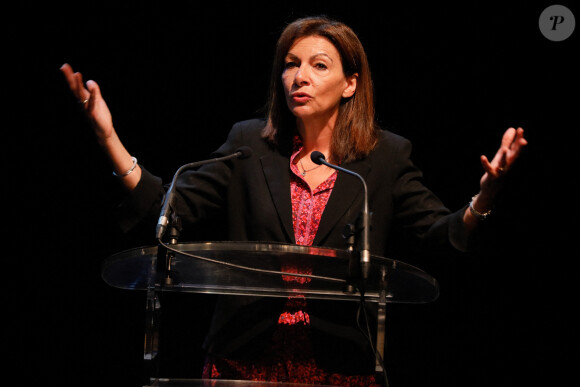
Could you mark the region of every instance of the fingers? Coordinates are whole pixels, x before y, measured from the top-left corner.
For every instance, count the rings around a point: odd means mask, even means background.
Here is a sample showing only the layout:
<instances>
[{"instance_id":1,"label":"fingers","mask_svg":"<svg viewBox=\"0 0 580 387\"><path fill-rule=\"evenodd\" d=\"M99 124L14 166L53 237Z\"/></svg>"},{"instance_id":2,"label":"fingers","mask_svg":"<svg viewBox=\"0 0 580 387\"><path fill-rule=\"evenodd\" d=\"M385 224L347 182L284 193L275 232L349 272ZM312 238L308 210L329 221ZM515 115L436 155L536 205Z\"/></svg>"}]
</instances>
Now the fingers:
<instances>
[{"instance_id":1,"label":"fingers","mask_svg":"<svg viewBox=\"0 0 580 387\"><path fill-rule=\"evenodd\" d=\"M485 172L491 173L493 171L493 167L491 163L490 163L488 159L485 155L481 155L480 158L481 163L483 168Z\"/></svg>"},{"instance_id":2,"label":"fingers","mask_svg":"<svg viewBox=\"0 0 580 387\"><path fill-rule=\"evenodd\" d=\"M518 158L523 148L527 145L527 141L524 137L524 131L520 126L515 132L513 136L513 140L506 151L506 162L510 165Z\"/></svg>"},{"instance_id":3,"label":"fingers","mask_svg":"<svg viewBox=\"0 0 580 387\"><path fill-rule=\"evenodd\" d=\"M521 147L527 145L527 141L524 137L524 132L523 128L519 127L517 129L509 128L504 134L502 141L502 145L510 149L516 149Z\"/></svg>"},{"instance_id":4,"label":"fingers","mask_svg":"<svg viewBox=\"0 0 580 387\"><path fill-rule=\"evenodd\" d=\"M514 144L518 151L522 148L527 145L528 142L527 141L524 137L524 131L521 127L517 129L516 138L514 141Z\"/></svg>"},{"instance_id":5,"label":"fingers","mask_svg":"<svg viewBox=\"0 0 580 387\"><path fill-rule=\"evenodd\" d=\"M516 129L512 127L507 129L502 138L501 145L491 162L487 158L486 156L481 156L481 162L485 171L495 177L501 176L507 172L518 157L524 146L527 145L527 141L524 137L524 131L520 126Z\"/></svg>"},{"instance_id":6,"label":"fingers","mask_svg":"<svg viewBox=\"0 0 580 387\"><path fill-rule=\"evenodd\" d=\"M509 166L508 154L515 140L517 134L517 130L513 127L509 127L504 133L502 137L501 144L499 149L494 158L492 163L494 164L497 174L501 174L505 172Z\"/></svg>"},{"instance_id":7,"label":"fingers","mask_svg":"<svg viewBox=\"0 0 580 387\"><path fill-rule=\"evenodd\" d=\"M494 156L491 162L487 161L492 169L498 169L502 168L501 173L505 167L507 163L506 156L510 146L514 139L515 133L515 129L510 128L503 135L500 147Z\"/></svg>"},{"instance_id":8,"label":"fingers","mask_svg":"<svg viewBox=\"0 0 580 387\"><path fill-rule=\"evenodd\" d=\"M90 93L85 87L83 83L82 73L77 72L75 73L74 74L76 91L74 92L80 102L84 104L86 100L90 98Z\"/></svg>"},{"instance_id":9,"label":"fingers","mask_svg":"<svg viewBox=\"0 0 580 387\"><path fill-rule=\"evenodd\" d=\"M485 155L480 156L480 161L485 172L492 176L497 178L502 176L507 170L506 164L501 161L499 162L495 160L498 159L498 155L500 152L499 150L491 163ZM503 160L503 157L499 157L500 160Z\"/></svg>"},{"instance_id":10,"label":"fingers","mask_svg":"<svg viewBox=\"0 0 580 387\"><path fill-rule=\"evenodd\" d=\"M60 70L64 75L71 91L80 103L86 105L91 95L90 91L84 86L83 81L82 74L78 72L74 72L71 66L67 62L61 66Z\"/></svg>"},{"instance_id":11,"label":"fingers","mask_svg":"<svg viewBox=\"0 0 580 387\"><path fill-rule=\"evenodd\" d=\"M77 88L76 85L76 81L72 68L69 64L66 63L62 65L60 69L64 76L71 90L74 93Z\"/></svg>"},{"instance_id":12,"label":"fingers","mask_svg":"<svg viewBox=\"0 0 580 387\"><path fill-rule=\"evenodd\" d=\"M502 137L501 144L498 150L490 162L486 156L481 156L481 162L484 169L488 174L494 177L499 177L503 175L507 170L509 168L508 153L516 137L517 133L516 129L512 128L508 128L504 133Z\"/></svg>"},{"instance_id":13,"label":"fingers","mask_svg":"<svg viewBox=\"0 0 580 387\"><path fill-rule=\"evenodd\" d=\"M60 68L61 72L66 76L69 74L72 74L72 68L68 63L64 63Z\"/></svg>"},{"instance_id":14,"label":"fingers","mask_svg":"<svg viewBox=\"0 0 580 387\"><path fill-rule=\"evenodd\" d=\"M509 149L510 147L513 143L516 137L517 133L516 129L512 128L507 129L502 138L501 145L502 148Z\"/></svg>"},{"instance_id":15,"label":"fingers","mask_svg":"<svg viewBox=\"0 0 580 387\"><path fill-rule=\"evenodd\" d=\"M86 82L86 85L89 92L90 92L91 98L99 98L101 97L101 93L100 88L96 82L92 80L90 80Z\"/></svg>"}]
</instances>

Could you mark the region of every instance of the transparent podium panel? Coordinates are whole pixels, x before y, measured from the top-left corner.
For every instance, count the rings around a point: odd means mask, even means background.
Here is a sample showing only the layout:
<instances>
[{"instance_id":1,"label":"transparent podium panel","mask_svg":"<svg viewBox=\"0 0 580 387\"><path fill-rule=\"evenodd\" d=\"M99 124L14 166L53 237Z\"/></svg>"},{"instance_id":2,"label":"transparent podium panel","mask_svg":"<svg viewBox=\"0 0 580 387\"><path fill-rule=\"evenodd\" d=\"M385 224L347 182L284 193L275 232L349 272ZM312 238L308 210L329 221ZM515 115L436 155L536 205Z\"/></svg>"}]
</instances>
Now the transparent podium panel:
<instances>
[{"instance_id":1,"label":"transparent podium panel","mask_svg":"<svg viewBox=\"0 0 580 387\"><path fill-rule=\"evenodd\" d=\"M376 304L377 312L375 349L377 353L375 369L378 380L384 375L384 359L386 303L426 303L436 300L439 294L439 288L436 280L420 269L405 263L383 257L371 256L367 276L363 279L360 273L361 266L357 253L345 250L267 242L201 242L166 244L134 248L117 253L107 258L102 265L102 278L109 286L131 290L143 290L146 295L146 320L144 350L146 386L151 387L159 386L174 387L198 386L233 387L255 385L264 386L297 387L305 384L217 380L171 379L158 377L159 331L159 319L161 312L160 295L165 291L250 296L285 297L296 294L309 298L321 299L371 302Z\"/></svg>"},{"instance_id":2,"label":"transparent podium panel","mask_svg":"<svg viewBox=\"0 0 580 387\"><path fill-rule=\"evenodd\" d=\"M293 294L300 294L311 298L360 301L360 289L364 289L365 300L378 303L381 296L387 302L410 303L427 303L437 299L439 292L437 281L419 268L388 258L372 256L368 278L362 283L358 271L359 265L357 256L345 250L266 242L203 242L143 247L126 250L110 256L103 264L102 275L105 282L111 286L122 289L141 290L153 289L171 291L219 294L284 297ZM165 261L160 265L159 256Z\"/></svg>"}]
</instances>

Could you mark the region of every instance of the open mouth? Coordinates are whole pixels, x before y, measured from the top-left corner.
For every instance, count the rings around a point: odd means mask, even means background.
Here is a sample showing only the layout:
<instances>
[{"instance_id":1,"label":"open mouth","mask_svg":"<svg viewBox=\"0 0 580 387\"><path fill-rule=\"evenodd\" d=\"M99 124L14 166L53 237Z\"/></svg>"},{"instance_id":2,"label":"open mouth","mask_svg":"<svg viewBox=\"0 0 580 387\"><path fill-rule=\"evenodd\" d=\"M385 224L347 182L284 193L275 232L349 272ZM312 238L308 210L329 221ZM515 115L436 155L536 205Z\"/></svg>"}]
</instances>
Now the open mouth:
<instances>
[{"instance_id":1,"label":"open mouth","mask_svg":"<svg viewBox=\"0 0 580 387\"><path fill-rule=\"evenodd\" d=\"M292 98L295 102L302 103L308 102L312 98L309 94L301 92L297 92L292 94Z\"/></svg>"}]
</instances>

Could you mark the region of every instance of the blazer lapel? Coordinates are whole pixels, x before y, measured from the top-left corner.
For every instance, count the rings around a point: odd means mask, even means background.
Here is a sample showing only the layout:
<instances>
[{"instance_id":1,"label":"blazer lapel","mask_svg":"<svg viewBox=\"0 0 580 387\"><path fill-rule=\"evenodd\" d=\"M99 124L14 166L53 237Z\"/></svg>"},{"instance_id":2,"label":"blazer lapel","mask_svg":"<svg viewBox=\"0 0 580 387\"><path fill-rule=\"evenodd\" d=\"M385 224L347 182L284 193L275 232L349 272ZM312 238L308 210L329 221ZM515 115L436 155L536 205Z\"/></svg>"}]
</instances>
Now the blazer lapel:
<instances>
[{"instance_id":1,"label":"blazer lapel","mask_svg":"<svg viewBox=\"0 0 580 387\"><path fill-rule=\"evenodd\" d=\"M352 207L355 200L359 197L363 198L364 192L362 183L358 177L338 171L338 175L333 189L323 213L321 219L317 233L312 245L318 245L335 227L340 218ZM370 169L370 164L365 160L340 166L357 173L366 179ZM358 213L362 210L362 206L360 209L354 209Z\"/></svg>"},{"instance_id":2,"label":"blazer lapel","mask_svg":"<svg viewBox=\"0 0 580 387\"><path fill-rule=\"evenodd\" d=\"M289 173L285 172L289 167L289 158L276 154L269 153L260 158L263 170L273 202L275 206L285 231L291 243L295 243L295 239L292 221L292 210L290 190L290 180Z\"/></svg>"}]
</instances>

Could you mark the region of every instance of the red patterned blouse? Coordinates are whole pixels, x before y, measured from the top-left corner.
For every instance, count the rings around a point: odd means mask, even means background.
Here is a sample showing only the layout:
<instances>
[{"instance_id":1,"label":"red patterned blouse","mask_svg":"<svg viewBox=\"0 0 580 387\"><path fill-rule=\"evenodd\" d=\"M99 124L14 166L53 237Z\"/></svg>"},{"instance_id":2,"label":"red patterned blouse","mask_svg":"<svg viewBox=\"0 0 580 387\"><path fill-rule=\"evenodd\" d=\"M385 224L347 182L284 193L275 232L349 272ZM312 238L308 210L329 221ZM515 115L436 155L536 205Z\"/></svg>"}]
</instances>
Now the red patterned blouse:
<instances>
[{"instance_id":1,"label":"red patterned blouse","mask_svg":"<svg viewBox=\"0 0 580 387\"><path fill-rule=\"evenodd\" d=\"M306 298L299 295L289 296L279 316L277 329L269 346L261 358L250 362L209 356L204 366L203 379L223 379L316 384L340 386L378 386L373 375L344 375L327 372L319 367L314 357L309 338L310 318L308 314ZM331 193L337 176L336 172L312 191L293 161L303 147L300 139L297 135L294 140L294 149L290 160L291 180L290 184L293 215L293 222L296 244L301 245L311 245L317 232L321 217ZM282 267L282 272L310 274L308 265L299 267ZM311 278L284 275L283 280L289 284L295 282L308 283Z\"/></svg>"}]
</instances>

